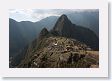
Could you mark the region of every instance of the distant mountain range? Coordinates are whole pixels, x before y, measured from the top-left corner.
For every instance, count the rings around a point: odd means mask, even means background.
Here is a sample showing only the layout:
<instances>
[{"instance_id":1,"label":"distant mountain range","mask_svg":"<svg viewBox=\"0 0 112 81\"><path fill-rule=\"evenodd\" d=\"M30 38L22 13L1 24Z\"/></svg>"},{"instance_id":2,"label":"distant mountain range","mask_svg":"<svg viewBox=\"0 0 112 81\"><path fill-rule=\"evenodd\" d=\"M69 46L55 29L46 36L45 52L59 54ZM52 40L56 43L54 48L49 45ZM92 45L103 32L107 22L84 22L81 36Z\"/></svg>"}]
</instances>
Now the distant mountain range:
<instances>
[{"instance_id":1,"label":"distant mountain range","mask_svg":"<svg viewBox=\"0 0 112 81\"><path fill-rule=\"evenodd\" d=\"M42 29L43 28L47 26L47 27L50 31L51 28L49 27L53 27L57 17L51 17L53 16L46 18L38 22L33 23L35 22L26 21L18 22L12 19L9 19L9 37L10 37L9 41L11 45L10 46L10 56L11 56L20 51L22 50L20 49L22 49L33 40L37 37L38 37L38 35ZM44 22L47 21L47 23Z\"/></svg>"},{"instance_id":2,"label":"distant mountain range","mask_svg":"<svg viewBox=\"0 0 112 81\"><path fill-rule=\"evenodd\" d=\"M79 23L78 19L75 20L73 18L69 13L68 16L72 18L69 20L65 14L64 16L63 14L58 20L58 17L53 16L45 18L38 22L34 22L26 21L18 22L12 19L9 19L9 38L10 36L9 42L10 46L9 50L11 62L13 58L13 61L11 66L15 66L19 64L21 60L22 59L27 55L26 52L29 47L30 44L32 44L32 40L33 41L35 46L35 42L33 40L39 40L40 38L40 34L38 33L42 32L41 30L45 27L49 30L47 30L50 34L51 35L56 36L60 36L64 37L71 38L75 39L81 42L86 44L88 46L94 50L98 50L99 49L99 45L98 32L95 31L99 31L99 28L97 27L99 22L97 18L95 15L91 17L94 17L94 19L90 21L89 19L88 21L89 22L91 22L89 25L93 24L94 22L94 26L95 26L93 29L93 25L92 26L84 27L79 26L75 24L72 24L73 22L74 21L75 22L77 20L77 23ZM81 17L81 22L85 21L83 20L82 20L83 18ZM16 60L19 55L18 61ZM84 26L87 25L85 22ZM88 19L90 18L88 17L85 18ZM95 23L97 19L97 24ZM93 30L91 32L90 28L91 29ZM74 20L73 21L70 21L70 20L72 20ZM85 19L86 23L87 21ZM93 32L94 30L95 32L95 33ZM95 34L96 32L97 34L97 35ZM24 54L23 52L24 49ZM95 21L93 22L91 21ZM82 23L80 23L82 24L84 23ZM88 29L89 27L90 29Z\"/></svg>"}]
</instances>

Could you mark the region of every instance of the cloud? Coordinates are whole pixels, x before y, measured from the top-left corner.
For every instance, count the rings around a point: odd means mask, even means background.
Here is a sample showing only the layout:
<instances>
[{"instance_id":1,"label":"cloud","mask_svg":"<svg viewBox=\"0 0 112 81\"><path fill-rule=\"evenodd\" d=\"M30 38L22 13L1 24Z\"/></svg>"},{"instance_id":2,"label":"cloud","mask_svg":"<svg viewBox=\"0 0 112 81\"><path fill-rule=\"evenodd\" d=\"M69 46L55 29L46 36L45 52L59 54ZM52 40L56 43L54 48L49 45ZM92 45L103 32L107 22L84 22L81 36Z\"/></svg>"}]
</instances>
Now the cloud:
<instances>
[{"instance_id":1,"label":"cloud","mask_svg":"<svg viewBox=\"0 0 112 81\"><path fill-rule=\"evenodd\" d=\"M32 18L34 18L40 20L49 16L60 16L58 14L54 13L52 12L54 11L48 10L43 10L37 9L39 10L33 10L33 13L31 14Z\"/></svg>"},{"instance_id":2,"label":"cloud","mask_svg":"<svg viewBox=\"0 0 112 81\"><path fill-rule=\"evenodd\" d=\"M11 18L12 18L18 21L27 21L25 20L30 21L35 21L33 22L38 21L49 16L60 16L60 15L56 13L51 10L45 10L37 9L39 10L35 9L25 9L27 10L21 9L12 9L9 11L10 17Z\"/></svg>"},{"instance_id":3,"label":"cloud","mask_svg":"<svg viewBox=\"0 0 112 81\"><path fill-rule=\"evenodd\" d=\"M63 14L73 13L74 12L84 11L86 10L72 9L11 9L9 10L10 18L14 19L18 21L31 21L35 22L50 16L59 16Z\"/></svg>"}]
</instances>

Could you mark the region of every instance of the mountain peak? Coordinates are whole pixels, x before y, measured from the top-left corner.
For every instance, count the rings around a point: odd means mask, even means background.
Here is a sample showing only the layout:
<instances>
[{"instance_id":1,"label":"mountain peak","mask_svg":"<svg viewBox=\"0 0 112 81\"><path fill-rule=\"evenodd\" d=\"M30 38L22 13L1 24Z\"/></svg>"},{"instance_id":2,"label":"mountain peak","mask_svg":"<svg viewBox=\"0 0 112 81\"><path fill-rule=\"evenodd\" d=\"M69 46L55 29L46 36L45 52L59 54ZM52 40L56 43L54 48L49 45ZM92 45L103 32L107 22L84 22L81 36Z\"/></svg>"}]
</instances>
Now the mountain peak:
<instances>
[{"instance_id":1,"label":"mountain peak","mask_svg":"<svg viewBox=\"0 0 112 81\"><path fill-rule=\"evenodd\" d=\"M60 19L68 19L67 15L64 14L60 16Z\"/></svg>"},{"instance_id":2,"label":"mountain peak","mask_svg":"<svg viewBox=\"0 0 112 81\"><path fill-rule=\"evenodd\" d=\"M71 22L65 14L64 14L60 16L55 25L53 29L55 31L59 33L57 34L63 35L68 32L72 29L72 23Z\"/></svg>"},{"instance_id":3,"label":"mountain peak","mask_svg":"<svg viewBox=\"0 0 112 81\"><path fill-rule=\"evenodd\" d=\"M43 28L40 33L40 36L45 36L50 32L45 28Z\"/></svg>"},{"instance_id":4,"label":"mountain peak","mask_svg":"<svg viewBox=\"0 0 112 81\"><path fill-rule=\"evenodd\" d=\"M63 23L63 24L67 22L72 22L68 19L67 15L64 14L60 16L58 20L59 22Z\"/></svg>"}]
</instances>

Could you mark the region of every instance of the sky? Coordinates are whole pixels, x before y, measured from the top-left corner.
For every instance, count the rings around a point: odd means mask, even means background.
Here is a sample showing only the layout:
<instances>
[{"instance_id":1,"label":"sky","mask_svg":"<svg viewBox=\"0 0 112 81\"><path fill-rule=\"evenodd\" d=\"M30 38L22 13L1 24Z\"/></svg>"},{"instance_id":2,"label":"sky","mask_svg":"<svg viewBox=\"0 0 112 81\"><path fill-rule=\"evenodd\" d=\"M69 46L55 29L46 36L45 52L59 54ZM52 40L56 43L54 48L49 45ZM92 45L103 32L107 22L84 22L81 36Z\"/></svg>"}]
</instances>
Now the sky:
<instances>
[{"instance_id":1,"label":"sky","mask_svg":"<svg viewBox=\"0 0 112 81\"><path fill-rule=\"evenodd\" d=\"M9 18L11 18L19 22L22 21L30 21L35 22L40 21L40 20L50 16L59 16L63 14L64 13L65 14L70 13L77 12L81 11L79 12L84 11L86 10L71 9L10 9L9 12Z\"/></svg>"}]
</instances>

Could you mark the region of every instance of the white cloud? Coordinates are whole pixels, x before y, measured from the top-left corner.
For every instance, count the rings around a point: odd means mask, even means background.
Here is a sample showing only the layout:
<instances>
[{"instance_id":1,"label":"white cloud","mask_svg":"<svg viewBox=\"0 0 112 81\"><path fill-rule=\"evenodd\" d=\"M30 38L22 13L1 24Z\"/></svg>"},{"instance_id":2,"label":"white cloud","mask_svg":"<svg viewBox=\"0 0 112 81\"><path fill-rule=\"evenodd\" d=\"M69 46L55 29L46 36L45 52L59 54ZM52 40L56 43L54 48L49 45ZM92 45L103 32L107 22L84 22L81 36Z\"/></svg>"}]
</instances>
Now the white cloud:
<instances>
[{"instance_id":1,"label":"white cloud","mask_svg":"<svg viewBox=\"0 0 112 81\"><path fill-rule=\"evenodd\" d=\"M72 12L72 13L75 12L86 11L84 10L80 10L76 9L78 10L66 9L42 9L44 10L40 9L11 9L9 10L10 16L10 18L12 18L18 21L31 21L35 22L47 17L52 16L59 16L63 14L66 14Z\"/></svg>"},{"instance_id":2,"label":"white cloud","mask_svg":"<svg viewBox=\"0 0 112 81\"><path fill-rule=\"evenodd\" d=\"M12 18L18 21L26 21L24 20L31 21L35 21L33 22L38 21L49 16L61 16L59 14L55 13L51 10L43 10L37 9L39 10L33 9L26 9L28 10L20 9L12 9L9 11L10 17L11 18ZM21 18L20 19L20 17L21 17ZM25 20L25 18L26 18L26 19Z\"/></svg>"}]
</instances>

